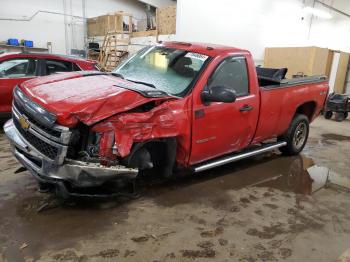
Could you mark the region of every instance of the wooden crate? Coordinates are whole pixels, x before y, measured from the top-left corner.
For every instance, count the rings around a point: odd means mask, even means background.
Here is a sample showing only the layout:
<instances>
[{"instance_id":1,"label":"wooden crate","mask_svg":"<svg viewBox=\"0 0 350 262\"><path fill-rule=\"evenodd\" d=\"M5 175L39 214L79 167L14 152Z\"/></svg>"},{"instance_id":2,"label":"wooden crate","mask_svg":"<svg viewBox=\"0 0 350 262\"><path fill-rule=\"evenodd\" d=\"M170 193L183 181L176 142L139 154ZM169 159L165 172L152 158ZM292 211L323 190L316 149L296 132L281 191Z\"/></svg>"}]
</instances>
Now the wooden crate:
<instances>
[{"instance_id":1,"label":"wooden crate","mask_svg":"<svg viewBox=\"0 0 350 262\"><path fill-rule=\"evenodd\" d=\"M118 33L123 32L127 33L133 30L131 30L132 26L132 17L130 14L120 11L117 12L97 17L87 19L87 29L88 37L104 36L109 32L116 32ZM123 22L125 17L129 18L126 21L129 26L129 30L124 31L123 26Z\"/></svg>"}]
</instances>

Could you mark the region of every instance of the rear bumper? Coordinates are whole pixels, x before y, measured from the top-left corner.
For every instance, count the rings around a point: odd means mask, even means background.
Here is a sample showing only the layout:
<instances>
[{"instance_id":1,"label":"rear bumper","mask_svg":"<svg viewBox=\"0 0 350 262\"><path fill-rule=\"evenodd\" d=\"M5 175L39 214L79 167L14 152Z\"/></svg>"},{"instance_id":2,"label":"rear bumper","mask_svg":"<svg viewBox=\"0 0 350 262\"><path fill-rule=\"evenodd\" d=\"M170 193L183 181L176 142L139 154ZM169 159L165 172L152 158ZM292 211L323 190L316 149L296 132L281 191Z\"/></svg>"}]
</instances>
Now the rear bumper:
<instances>
[{"instance_id":1,"label":"rear bumper","mask_svg":"<svg viewBox=\"0 0 350 262\"><path fill-rule=\"evenodd\" d=\"M11 149L14 155L23 166L27 168L34 177L41 182L50 183L56 183L69 182L74 187L88 187L99 186L106 182L106 181L118 179L132 179L136 177L138 173L138 169L129 168L122 166L105 167L99 164L67 159L65 159L62 165L58 165L49 160L26 141L17 130L11 118L4 126L4 130L6 135L10 141L11 145Z\"/></svg>"}]
</instances>

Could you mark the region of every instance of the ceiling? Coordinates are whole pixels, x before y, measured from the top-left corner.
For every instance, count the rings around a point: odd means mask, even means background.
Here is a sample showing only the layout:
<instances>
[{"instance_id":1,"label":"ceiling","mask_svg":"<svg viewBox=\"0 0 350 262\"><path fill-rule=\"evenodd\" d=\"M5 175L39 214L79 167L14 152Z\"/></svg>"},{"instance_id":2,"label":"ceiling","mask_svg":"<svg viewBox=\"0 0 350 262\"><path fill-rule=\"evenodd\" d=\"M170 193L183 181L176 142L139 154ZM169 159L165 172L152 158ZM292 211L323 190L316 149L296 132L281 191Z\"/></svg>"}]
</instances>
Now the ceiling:
<instances>
[{"instance_id":1,"label":"ceiling","mask_svg":"<svg viewBox=\"0 0 350 262\"><path fill-rule=\"evenodd\" d=\"M137 0L140 2L151 5L152 6L159 8L165 7L171 5L175 5L173 4L177 2L173 0Z\"/></svg>"}]
</instances>

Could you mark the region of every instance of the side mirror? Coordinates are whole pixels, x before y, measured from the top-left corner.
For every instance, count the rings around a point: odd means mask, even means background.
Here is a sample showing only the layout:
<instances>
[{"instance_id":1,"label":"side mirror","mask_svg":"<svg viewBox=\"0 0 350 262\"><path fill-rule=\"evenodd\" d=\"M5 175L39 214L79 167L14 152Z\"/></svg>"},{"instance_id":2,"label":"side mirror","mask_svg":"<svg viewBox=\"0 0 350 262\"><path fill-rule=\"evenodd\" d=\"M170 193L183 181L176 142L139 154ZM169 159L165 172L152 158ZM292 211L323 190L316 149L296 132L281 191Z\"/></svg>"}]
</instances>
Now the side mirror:
<instances>
[{"instance_id":1,"label":"side mirror","mask_svg":"<svg viewBox=\"0 0 350 262\"><path fill-rule=\"evenodd\" d=\"M237 97L235 91L227 87L223 86L214 86L209 88L207 87L204 89L201 95L202 103L207 104L211 102L216 102L231 103L235 101Z\"/></svg>"}]
</instances>

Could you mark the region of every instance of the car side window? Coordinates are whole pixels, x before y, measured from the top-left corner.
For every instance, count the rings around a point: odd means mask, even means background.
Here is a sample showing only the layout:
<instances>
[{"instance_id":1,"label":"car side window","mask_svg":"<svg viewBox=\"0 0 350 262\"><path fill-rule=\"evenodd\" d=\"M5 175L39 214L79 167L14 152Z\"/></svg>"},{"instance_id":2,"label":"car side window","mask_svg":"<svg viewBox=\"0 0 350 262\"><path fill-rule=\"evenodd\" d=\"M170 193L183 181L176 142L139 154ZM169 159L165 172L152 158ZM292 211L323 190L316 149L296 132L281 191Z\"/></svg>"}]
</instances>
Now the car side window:
<instances>
[{"instance_id":1,"label":"car side window","mask_svg":"<svg viewBox=\"0 0 350 262\"><path fill-rule=\"evenodd\" d=\"M72 63L67 61L63 61L51 59L46 59L46 74L49 75L57 73L61 73L75 71L77 70L73 70L73 65Z\"/></svg>"},{"instance_id":2,"label":"car side window","mask_svg":"<svg viewBox=\"0 0 350 262\"><path fill-rule=\"evenodd\" d=\"M229 88L235 91L237 96L245 96L249 94L249 85L247 67L246 59L243 57L230 57L222 61L210 78L208 82L208 87L219 86L224 86Z\"/></svg>"},{"instance_id":3,"label":"car side window","mask_svg":"<svg viewBox=\"0 0 350 262\"><path fill-rule=\"evenodd\" d=\"M20 58L18 59L11 59L0 62L0 78L13 78L28 77L35 76L37 67L38 61L37 59L25 58Z\"/></svg>"},{"instance_id":4,"label":"car side window","mask_svg":"<svg viewBox=\"0 0 350 262\"><path fill-rule=\"evenodd\" d=\"M77 64L73 63L73 71L81 71L81 69Z\"/></svg>"}]
</instances>

